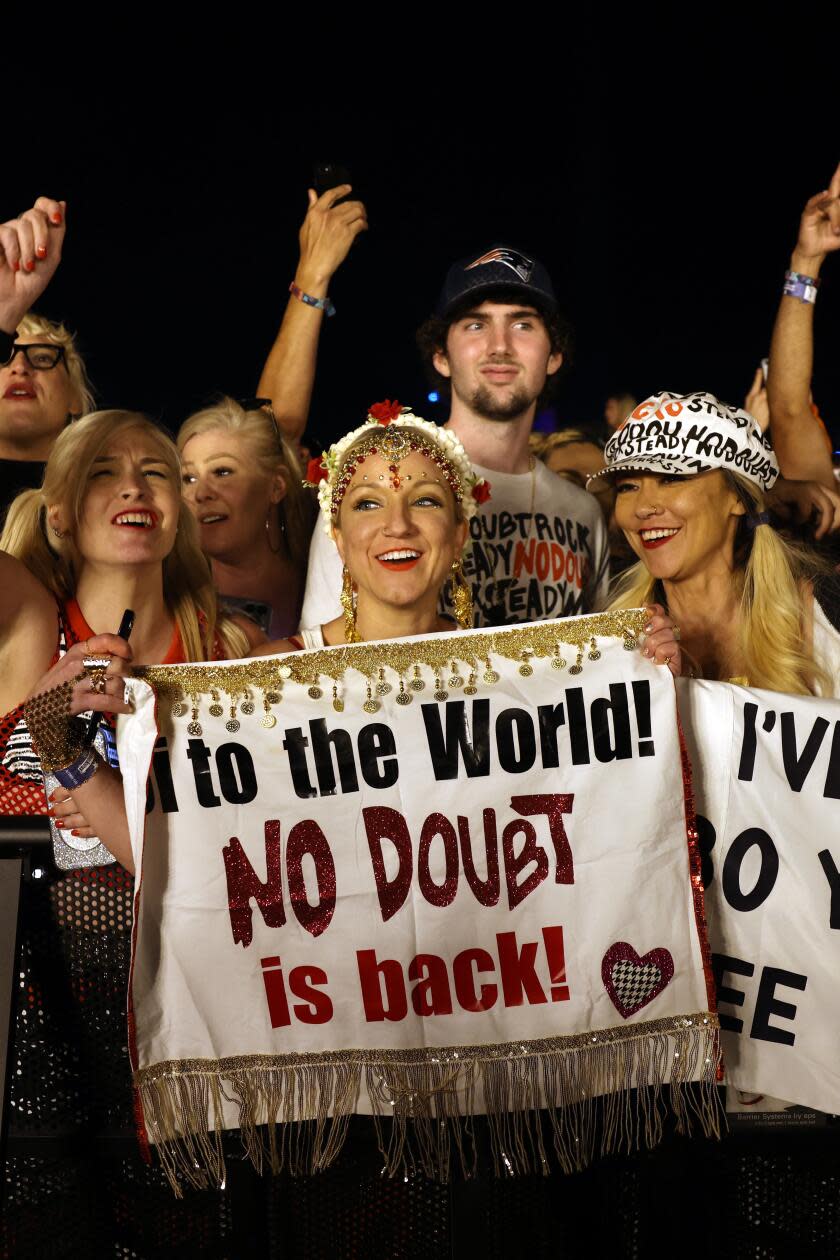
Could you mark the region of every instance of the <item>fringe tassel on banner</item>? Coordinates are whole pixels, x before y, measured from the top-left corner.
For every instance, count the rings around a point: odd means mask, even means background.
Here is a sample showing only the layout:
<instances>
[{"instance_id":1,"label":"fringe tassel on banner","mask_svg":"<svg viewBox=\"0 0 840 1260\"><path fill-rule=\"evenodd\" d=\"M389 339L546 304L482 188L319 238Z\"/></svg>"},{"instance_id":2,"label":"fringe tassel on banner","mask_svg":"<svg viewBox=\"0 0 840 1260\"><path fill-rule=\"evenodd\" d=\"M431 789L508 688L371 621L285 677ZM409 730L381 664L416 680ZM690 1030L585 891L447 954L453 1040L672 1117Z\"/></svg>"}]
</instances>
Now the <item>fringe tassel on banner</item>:
<instances>
[{"instance_id":1,"label":"fringe tassel on banner","mask_svg":"<svg viewBox=\"0 0 840 1260\"><path fill-rule=\"evenodd\" d=\"M222 1146L223 1099L238 1105L242 1145L257 1170L307 1175L326 1169L340 1153L364 1080L387 1177L415 1168L433 1180L450 1181L454 1161L466 1179L477 1174L474 1114L485 1112L495 1174L501 1177L550 1172L551 1152L564 1173L581 1170L595 1155L653 1147L661 1140L666 1113L671 1112L679 1134L698 1128L706 1137L720 1137L721 1112L715 1083L720 1053L718 1020L713 1014L699 1014L578 1036L503 1046L397 1052L349 1051L326 1054L158 1064L134 1074L149 1134L176 1195L181 1196L180 1181L201 1188L222 1183L226 1174Z\"/></svg>"}]
</instances>

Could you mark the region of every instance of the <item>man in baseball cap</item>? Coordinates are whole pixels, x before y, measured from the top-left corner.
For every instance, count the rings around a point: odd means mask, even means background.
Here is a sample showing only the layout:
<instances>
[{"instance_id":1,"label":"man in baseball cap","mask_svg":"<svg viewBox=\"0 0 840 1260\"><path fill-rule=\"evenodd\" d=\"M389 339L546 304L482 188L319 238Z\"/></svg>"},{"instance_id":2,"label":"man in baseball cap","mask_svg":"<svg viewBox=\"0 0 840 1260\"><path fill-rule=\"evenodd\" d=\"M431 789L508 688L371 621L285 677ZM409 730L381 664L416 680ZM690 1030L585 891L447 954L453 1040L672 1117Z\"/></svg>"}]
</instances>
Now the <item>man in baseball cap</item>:
<instances>
[{"instance_id":1,"label":"man in baseball cap","mask_svg":"<svg viewBox=\"0 0 840 1260\"><path fill-rule=\"evenodd\" d=\"M533 304L546 319L558 313L558 305L550 276L544 266L536 259L511 246L495 245L479 256L461 259L450 267L440 294L436 310L438 316L445 319L466 299L474 301L481 297L492 296L497 290L503 290Z\"/></svg>"},{"instance_id":2,"label":"man in baseball cap","mask_svg":"<svg viewBox=\"0 0 840 1260\"><path fill-rule=\"evenodd\" d=\"M509 244L497 242L455 263L448 271L433 315L419 329L416 339L426 366L436 383L451 396L448 426L457 434L477 472L491 484L492 496L470 523L472 542L463 566L472 587L477 626L501 625L584 613L604 601L608 576L608 546L601 510L592 495L552 473L530 453L529 438L539 402L544 399L571 349L571 327L560 311L548 270L529 252ZM302 623L310 627L338 615L340 563L313 539Z\"/></svg>"}]
</instances>

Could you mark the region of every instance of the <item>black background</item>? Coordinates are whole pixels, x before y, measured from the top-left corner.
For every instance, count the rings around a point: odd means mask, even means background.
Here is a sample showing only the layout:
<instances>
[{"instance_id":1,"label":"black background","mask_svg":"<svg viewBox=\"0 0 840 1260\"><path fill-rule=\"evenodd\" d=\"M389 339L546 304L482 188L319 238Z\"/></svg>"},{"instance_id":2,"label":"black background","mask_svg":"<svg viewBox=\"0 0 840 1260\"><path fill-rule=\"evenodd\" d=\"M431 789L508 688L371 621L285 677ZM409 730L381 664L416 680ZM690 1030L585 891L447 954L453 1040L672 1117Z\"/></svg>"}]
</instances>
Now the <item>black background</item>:
<instances>
[{"instance_id":1,"label":"black background","mask_svg":"<svg viewBox=\"0 0 840 1260\"><path fill-rule=\"evenodd\" d=\"M308 69L301 43L258 62L255 38L199 58L158 40L137 70L112 56L32 121L31 99L13 115L0 215L8 219L43 193L67 199L69 225L64 262L39 307L77 330L102 405L145 409L172 428L215 393L252 394L284 308L314 159L343 162L369 209L370 231L357 242L331 289L339 313L325 324L309 433L328 440L360 422L370 401L395 396L433 418L445 419L445 404L431 405L414 344L414 329L432 308L448 263L501 239L533 251L546 263L577 330L577 354L557 401L560 423L598 423L607 392L709 389L728 401L742 401L769 338L783 275L806 197L826 186L840 154L834 33L810 31L807 50L789 26L733 31L697 11L692 32L665 29L627 46L613 26L606 41L595 18L582 23L572 39L559 25L542 33L551 58L538 72L531 61L538 34L505 27L480 57L437 43L410 68L392 59L333 77L321 61ZM828 262L817 312L815 396L836 438L840 440L840 257Z\"/></svg>"}]
</instances>

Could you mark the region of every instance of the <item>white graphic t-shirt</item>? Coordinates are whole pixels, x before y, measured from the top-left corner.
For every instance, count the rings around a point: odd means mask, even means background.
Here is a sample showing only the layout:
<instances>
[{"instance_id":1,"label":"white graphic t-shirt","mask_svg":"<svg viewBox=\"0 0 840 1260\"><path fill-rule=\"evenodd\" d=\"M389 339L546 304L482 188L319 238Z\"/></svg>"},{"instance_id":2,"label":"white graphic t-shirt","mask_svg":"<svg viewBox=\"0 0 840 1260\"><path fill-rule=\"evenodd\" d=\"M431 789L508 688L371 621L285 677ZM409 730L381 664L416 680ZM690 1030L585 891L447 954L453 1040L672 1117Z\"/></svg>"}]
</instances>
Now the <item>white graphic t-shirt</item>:
<instances>
[{"instance_id":1,"label":"white graphic t-shirt","mask_svg":"<svg viewBox=\"0 0 840 1260\"><path fill-rule=\"evenodd\" d=\"M599 505L592 495L551 472L538 460L533 470L520 474L499 473L474 464L476 473L491 482L491 497L470 522L471 543L464 556L464 572L473 589L476 627L507 625L586 613L606 602L609 560L606 528ZM313 534L301 623L305 626L321 625L339 616L342 565L334 542L326 535L319 521ZM443 598L440 610L452 613L448 601Z\"/></svg>"}]
</instances>

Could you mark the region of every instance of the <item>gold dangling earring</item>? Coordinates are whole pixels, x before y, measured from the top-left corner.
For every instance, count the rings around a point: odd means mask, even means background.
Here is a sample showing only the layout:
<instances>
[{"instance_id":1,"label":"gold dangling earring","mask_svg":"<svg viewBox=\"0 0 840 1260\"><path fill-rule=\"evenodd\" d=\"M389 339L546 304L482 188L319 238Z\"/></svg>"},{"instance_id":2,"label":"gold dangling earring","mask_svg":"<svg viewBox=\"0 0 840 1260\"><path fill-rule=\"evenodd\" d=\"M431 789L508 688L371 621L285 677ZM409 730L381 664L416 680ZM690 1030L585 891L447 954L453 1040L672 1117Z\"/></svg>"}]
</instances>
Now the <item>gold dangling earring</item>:
<instances>
[{"instance_id":1,"label":"gold dangling earring","mask_svg":"<svg viewBox=\"0 0 840 1260\"><path fill-rule=\"evenodd\" d=\"M464 630L473 628L474 611L473 606L472 588L466 580L463 571L462 562L460 558L454 560L451 567L452 583L452 599L456 620L460 628Z\"/></svg>"},{"instance_id":2,"label":"gold dangling earring","mask_svg":"<svg viewBox=\"0 0 840 1260\"><path fill-rule=\"evenodd\" d=\"M340 598L344 616L345 643L356 643L362 641L356 629L356 612L353 580L345 564L343 572L342 588Z\"/></svg>"}]
</instances>

